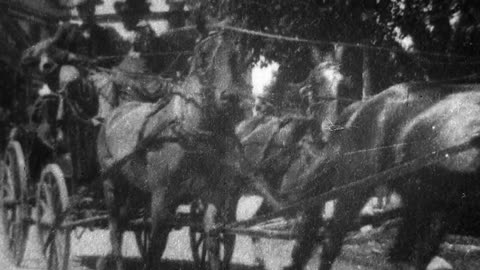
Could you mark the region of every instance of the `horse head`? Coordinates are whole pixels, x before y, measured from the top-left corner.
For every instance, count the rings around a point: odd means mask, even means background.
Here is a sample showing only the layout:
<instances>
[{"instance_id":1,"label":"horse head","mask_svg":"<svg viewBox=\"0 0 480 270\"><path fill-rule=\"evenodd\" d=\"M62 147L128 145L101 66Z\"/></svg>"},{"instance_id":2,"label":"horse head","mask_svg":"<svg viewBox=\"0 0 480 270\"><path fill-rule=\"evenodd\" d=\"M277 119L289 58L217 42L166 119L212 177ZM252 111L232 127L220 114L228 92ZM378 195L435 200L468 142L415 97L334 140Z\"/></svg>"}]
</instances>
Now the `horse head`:
<instances>
[{"instance_id":1,"label":"horse head","mask_svg":"<svg viewBox=\"0 0 480 270\"><path fill-rule=\"evenodd\" d=\"M55 62L51 56L50 48L53 46L54 40L51 38L44 40L25 50L22 56L21 63L24 67L28 66L31 67L36 66L36 71L40 72L40 74L44 75L52 73L58 66L58 63Z\"/></svg>"},{"instance_id":2,"label":"horse head","mask_svg":"<svg viewBox=\"0 0 480 270\"><path fill-rule=\"evenodd\" d=\"M321 127L322 134L322 138L325 142L328 139L341 111L339 101L339 97L344 87L348 87L349 79L341 73L340 67L336 64L328 61L319 64L312 70L305 82L305 85L298 92L307 105L307 113L314 117L318 120Z\"/></svg>"},{"instance_id":3,"label":"horse head","mask_svg":"<svg viewBox=\"0 0 480 270\"><path fill-rule=\"evenodd\" d=\"M231 37L223 31L211 33L200 41L195 47L187 82L191 82L194 77L201 86L199 87L187 87L190 94L197 97L197 102L202 104L208 107L210 117L219 118L225 121L233 123L238 121L242 115L240 108L241 101L246 95L248 87L246 82L240 74L238 66L239 58ZM218 121L210 121L210 124L219 124Z\"/></svg>"}]
</instances>

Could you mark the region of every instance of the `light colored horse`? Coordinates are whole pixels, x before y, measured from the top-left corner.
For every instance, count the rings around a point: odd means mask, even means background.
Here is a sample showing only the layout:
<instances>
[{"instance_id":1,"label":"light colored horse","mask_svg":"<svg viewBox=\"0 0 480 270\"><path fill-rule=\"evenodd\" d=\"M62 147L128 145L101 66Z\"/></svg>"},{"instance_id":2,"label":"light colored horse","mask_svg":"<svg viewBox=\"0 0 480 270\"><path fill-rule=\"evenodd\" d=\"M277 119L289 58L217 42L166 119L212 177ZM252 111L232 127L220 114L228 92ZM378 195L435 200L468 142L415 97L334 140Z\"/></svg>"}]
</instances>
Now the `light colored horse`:
<instances>
[{"instance_id":1,"label":"light colored horse","mask_svg":"<svg viewBox=\"0 0 480 270\"><path fill-rule=\"evenodd\" d=\"M118 269L123 269L121 254L121 236L133 211L137 206L146 204L146 211L151 215L151 231L146 264L148 269L159 269L161 259L171 227L171 219L174 211L179 204L201 198L206 205L205 215L203 220L205 232L211 231L222 211L235 211L224 207L227 201L235 200L239 191L238 175L240 170L239 158L233 133L233 128L238 116L239 91L244 85L235 79L235 51L231 38L224 33L217 33L201 41L195 48L191 70L185 81L179 84L171 94L171 98L167 104L130 102L119 106L107 118L98 138L97 145L98 156L105 176L104 187L106 201L110 216L110 230L113 256ZM211 268L218 269L224 267L218 257L218 244L214 237L207 237L208 254ZM226 253L234 252L231 247Z\"/></svg>"}]
</instances>

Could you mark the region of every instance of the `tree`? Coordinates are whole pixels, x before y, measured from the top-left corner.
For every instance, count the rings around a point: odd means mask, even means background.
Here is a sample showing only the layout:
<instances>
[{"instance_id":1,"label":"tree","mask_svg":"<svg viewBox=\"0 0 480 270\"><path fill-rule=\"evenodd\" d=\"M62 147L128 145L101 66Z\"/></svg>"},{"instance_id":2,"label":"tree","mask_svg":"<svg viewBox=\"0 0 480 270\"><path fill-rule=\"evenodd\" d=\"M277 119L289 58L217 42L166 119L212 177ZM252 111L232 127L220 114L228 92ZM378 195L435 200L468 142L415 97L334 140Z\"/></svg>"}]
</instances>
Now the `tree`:
<instances>
[{"instance_id":1,"label":"tree","mask_svg":"<svg viewBox=\"0 0 480 270\"><path fill-rule=\"evenodd\" d=\"M375 93L394 83L412 80L435 80L467 75L478 66L480 61L468 61L472 59L480 60L478 47L480 39L480 9L474 0L395 0L306 0L302 1L272 0L268 1L262 0L190 0L186 3L191 7L200 7L212 16L221 19L227 17L232 18L235 25L243 28L285 36L324 41L325 43L304 44L250 35L241 35L239 38L244 49L253 55L252 61L258 60L260 55L280 63L279 77L287 81L296 82L303 80L316 62L312 56L312 48L320 52L316 60L329 60L338 62L346 75L351 77L353 87L350 92L340 94L348 97L361 98L362 88L369 87L373 89L363 89L364 92ZM364 55L369 57L364 61Z\"/></svg>"}]
</instances>

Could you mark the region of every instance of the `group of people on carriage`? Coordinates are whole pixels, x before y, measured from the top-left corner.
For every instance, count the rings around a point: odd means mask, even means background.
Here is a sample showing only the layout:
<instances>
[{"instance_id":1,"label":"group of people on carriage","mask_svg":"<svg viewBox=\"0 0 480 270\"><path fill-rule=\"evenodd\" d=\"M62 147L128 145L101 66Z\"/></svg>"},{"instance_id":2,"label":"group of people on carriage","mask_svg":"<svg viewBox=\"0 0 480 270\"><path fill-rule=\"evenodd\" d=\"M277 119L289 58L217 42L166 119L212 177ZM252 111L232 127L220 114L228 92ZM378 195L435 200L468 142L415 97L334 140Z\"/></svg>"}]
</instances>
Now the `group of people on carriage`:
<instances>
[{"instance_id":1,"label":"group of people on carriage","mask_svg":"<svg viewBox=\"0 0 480 270\"><path fill-rule=\"evenodd\" d=\"M75 161L72 170L79 182L91 182L98 174L94 142L98 133L99 125L110 111L124 101L135 100L150 102L156 102L173 88L172 82L179 78L163 78L157 75L166 64L159 65L158 57L151 52L158 47L159 41L150 25L142 19L149 11L148 2L120 1L115 3L115 10L122 20L125 29L134 33L133 43L125 40L113 28L101 26L96 22L95 9L99 1L95 0L74 2L81 24L66 22L60 25L54 35L36 44L24 52L21 61L23 73L40 75L44 85L41 89L29 89L42 97L52 93L64 95L64 100L53 102L40 102L44 105L36 104L28 117L37 123L37 136L45 147L53 151L66 151L72 154L71 160ZM55 112L45 115L47 110L55 110ZM69 113L61 112L70 109Z\"/></svg>"}]
</instances>

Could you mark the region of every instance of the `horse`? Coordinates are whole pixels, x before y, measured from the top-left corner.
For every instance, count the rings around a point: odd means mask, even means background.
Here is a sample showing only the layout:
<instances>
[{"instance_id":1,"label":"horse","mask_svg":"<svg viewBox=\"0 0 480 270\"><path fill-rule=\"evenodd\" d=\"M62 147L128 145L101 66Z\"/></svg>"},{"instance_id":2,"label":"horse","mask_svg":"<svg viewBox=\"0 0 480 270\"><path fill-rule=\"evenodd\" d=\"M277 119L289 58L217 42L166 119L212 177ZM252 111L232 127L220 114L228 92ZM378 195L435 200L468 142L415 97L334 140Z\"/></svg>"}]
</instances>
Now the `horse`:
<instances>
[{"instance_id":1,"label":"horse","mask_svg":"<svg viewBox=\"0 0 480 270\"><path fill-rule=\"evenodd\" d=\"M204 229L207 233L212 230L218 218L224 214L231 215L235 211L224 207L228 201L235 202L236 195L239 191L239 178L241 166L236 148L237 140L233 135L233 128L239 115L237 110L243 85L236 75L235 54L232 37L224 32L217 32L206 37L195 46L191 69L184 81L175 86L168 101L162 100L156 103L127 102L114 109L106 119L97 139L97 151L104 178L104 191L109 217L110 237L113 257L118 270L124 268L121 256L121 235L125 231L128 220L134 213L137 207L146 205L145 211L151 216L150 237L146 265L147 269L159 269L168 234L172 228L170 220L177 206L200 198L205 205L205 214L203 220ZM214 237L206 237L211 269L228 268L218 258L218 243ZM225 253L234 252L232 248Z\"/></svg>"},{"instance_id":2,"label":"horse","mask_svg":"<svg viewBox=\"0 0 480 270\"><path fill-rule=\"evenodd\" d=\"M297 112L280 115L276 115L272 105L265 104L264 98L259 98L255 108L254 116L241 122L236 129L236 134L239 138L244 150L245 155L255 172L264 178L270 190L274 190L276 196L286 201L291 201L296 198L290 195L302 185L299 178L321 152L330 133L334 132L332 126L346 117L339 113L342 104L338 104L338 90L346 85L346 78L342 75L338 66L330 62L321 62L312 70L304 82L292 86L292 90L296 91L297 99L304 101ZM256 263L263 268L264 264L261 250L257 245L259 239L252 238L255 248ZM275 209L270 205L262 203L255 215L268 213ZM351 114L356 109L357 104L346 109L346 114ZM330 184L326 181L324 186L318 188L323 191L330 189Z\"/></svg>"},{"instance_id":3,"label":"horse","mask_svg":"<svg viewBox=\"0 0 480 270\"><path fill-rule=\"evenodd\" d=\"M47 108L54 110L54 113L40 119L41 123L37 129L38 137L42 139L40 147L45 146L51 150L55 144L51 143L57 140L56 146L63 145L68 146L62 152L69 151L72 156L72 165L76 181L80 184L88 186L98 177L99 170L96 158L95 140L101 124L115 107L132 100L153 102L164 97L173 87L173 83L169 80L150 74L139 74L134 78L130 79L116 68L111 70L99 65L82 55L76 54L63 49L71 47L65 39L56 36L39 42L25 51L22 58L23 68L29 68L28 71L39 73L53 92L54 100L61 100L53 104L49 103L45 106L41 106L39 112ZM38 100L41 105L46 97L39 97ZM64 134L67 136L54 136L58 133ZM40 168L42 163L46 159L41 159ZM57 141L63 141L60 145Z\"/></svg>"},{"instance_id":4,"label":"horse","mask_svg":"<svg viewBox=\"0 0 480 270\"><path fill-rule=\"evenodd\" d=\"M307 183L330 181L334 187L339 187L390 168L398 164L424 156L432 152L444 149L464 143L470 143L471 147L464 152L446 155L445 159L406 175L395 177L389 181L391 188L399 193L403 204L401 213L402 221L394 243L389 252L389 261L399 267L412 267L416 269L426 269L430 261L438 252L447 230L458 226L456 217L478 207L480 152L478 141L480 133L480 85L460 85L418 82L395 85L360 104L348 118L343 129L336 132L316 159L301 178ZM324 270L331 269L334 259L339 255L344 237L375 187L367 187L343 193L337 197L332 220L325 226L325 236L319 269ZM304 231L299 253L307 255L298 257L292 256L292 269L300 269L306 265L314 246L311 234L317 232L322 223L318 216L318 211L312 208L308 217L309 230Z\"/></svg>"}]
</instances>

